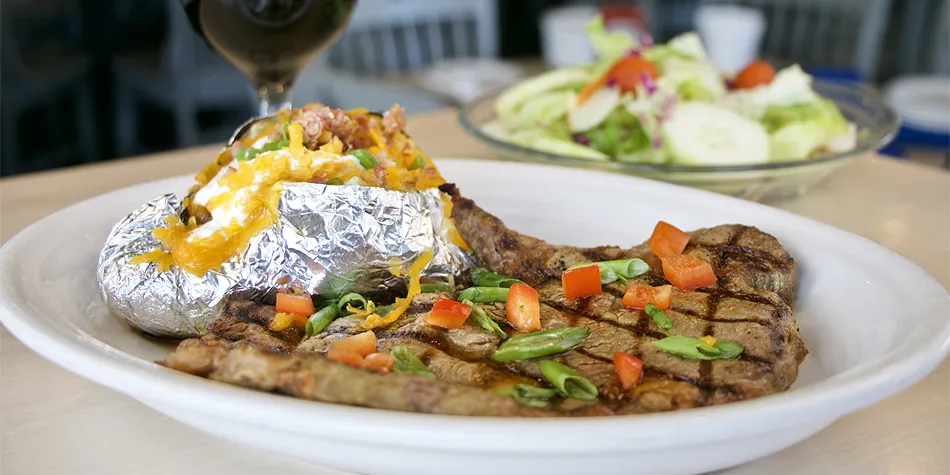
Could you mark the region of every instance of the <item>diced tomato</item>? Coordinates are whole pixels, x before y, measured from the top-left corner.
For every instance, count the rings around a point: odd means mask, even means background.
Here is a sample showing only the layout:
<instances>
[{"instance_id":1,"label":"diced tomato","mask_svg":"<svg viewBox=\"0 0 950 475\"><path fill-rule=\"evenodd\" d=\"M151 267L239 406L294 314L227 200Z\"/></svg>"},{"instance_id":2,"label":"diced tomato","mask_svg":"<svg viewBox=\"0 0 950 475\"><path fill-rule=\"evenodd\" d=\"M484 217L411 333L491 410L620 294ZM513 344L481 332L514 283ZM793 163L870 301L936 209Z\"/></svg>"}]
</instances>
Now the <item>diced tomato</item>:
<instances>
[{"instance_id":1,"label":"diced tomato","mask_svg":"<svg viewBox=\"0 0 950 475\"><path fill-rule=\"evenodd\" d=\"M506 317L509 323L521 332L528 332L538 331L541 329L539 296L536 290L526 284L515 284L510 287L506 302Z\"/></svg>"},{"instance_id":2,"label":"diced tomato","mask_svg":"<svg viewBox=\"0 0 950 475\"><path fill-rule=\"evenodd\" d=\"M363 367L370 370L380 372L390 372L394 364L394 358L391 354L383 353L373 353L366 356L363 361Z\"/></svg>"},{"instance_id":3,"label":"diced tomato","mask_svg":"<svg viewBox=\"0 0 950 475\"><path fill-rule=\"evenodd\" d=\"M646 307L646 305L653 301L653 287L643 285L631 284L627 289L621 301L622 304L627 307L642 309Z\"/></svg>"},{"instance_id":4,"label":"diced tomato","mask_svg":"<svg viewBox=\"0 0 950 475\"><path fill-rule=\"evenodd\" d=\"M330 348L342 351L349 351L357 353L362 357L366 356L377 351L377 341L374 333L371 329L364 332L337 340L330 344Z\"/></svg>"},{"instance_id":5,"label":"diced tomato","mask_svg":"<svg viewBox=\"0 0 950 475\"><path fill-rule=\"evenodd\" d=\"M756 60L745 67L735 78L733 82L733 86L738 89L750 89L762 85L766 85L772 82L775 75L775 69L768 63L761 60Z\"/></svg>"},{"instance_id":6,"label":"diced tomato","mask_svg":"<svg viewBox=\"0 0 950 475\"><path fill-rule=\"evenodd\" d=\"M674 255L682 254L690 238L688 234L673 226L663 221L659 221L656 226L648 242L648 246L653 253L658 257L662 258Z\"/></svg>"},{"instance_id":7,"label":"diced tomato","mask_svg":"<svg viewBox=\"0 0 950 475\"><path fill-rule=\"evenodd\" d=\"M623 92L635 93L637 85L642 83L645 75L651 79L655 79L659 76L659 72L654 64L644 58L631 56L623 58L617 61L608 72L606 76L609 80L615 82L618 88Z\"/></svg>"},{"instance_id":8,"label":"diced tomato","mask_svg":"<svg viewBox=\"0 0 950 475\"><path fill-rule=\"evenodd\" d=\"M672 296L672 286L668 285L656 287L643 285L631 284L626 291L621 302L624 306L632 308L643 309L650 303L663 310L667 310L671 306Z\"/></svg>"},{"instance_id":9,"label":"diced tomato","mask_svg":"<svg viewBox=\"0 0 950 475\"><path fill-rule=\"evenodd\" d=\"M300 294L278 293L276 297L276 311L286 313L310 317L315 311L311 297L306 294Z\"/></svg>"},{"instance_id":10,"label":"diced tomato","mask_svg":"<svg viewBox=\"0 0 950 475\"><path fill-rule=\"evenodd\" d=\"M616 352L613 356L613 361L624 390L628 391L634 388L638 383L641 377L644 363L638 358L622 352Z\"/></svg>"},{"instance_id":11,"label":"diced tomato","mask_svg":"<svg viewBox=\"0 0 950 475\"><path fill-rule=\"evenodd\" d=\"M584 86L579 92L577 96L577 104L581 104L585 102L595 92L605 86L607 79L607 75L602 75Z\"/></svg>"},{"instance_id":12,"label":"diced tomato","mask_svg":"<svg viewBox=\"0 0 950 475\"><path fill-rule=\"evenodd\" d=\"M653 299L652 303L661 310L665 310L669 309L672 303L672 285L665 285L663 286L653 287Z\"/></svg>"},{"instance_id":13,"label":"diced tomato","mask_svg":"<svg viewBox=\"0 0 950 475\"><path fill-rule=\"evenodd\" d=\"M449 329L455 329L461 327L472 311L472 307L468 305L449 299L443 298L439 298L425 318L425 322L429 325Z\"/></svg>"},{"instance_id":14,"label":"diced tomato","mask_svg":"<svg viewBox=\"0 0 950 475\"><path fill-rule=\"evenodd\" d=\"M692 290L710 285L716 282L717 278L710 264L709 263L689 255L678 255L669 257L661 258L664 276L671 284L681 290L686 291Z\"/></svg>"},{"instance_id":15,"label":"diced tomato","mask_svg":"<svg viewBox=\"0 0 950 475\"><path fill-rule=\"evenodd\" d=\"M602 287L600 277L600 271L598 265L593 264L588 266L567 270L562 273L562 284L565 297L569 299L575 299L598 294L602 292Z\"/></svg>"},{"instance_id":16,"label":"diced tomato","mask_svg":"<svg viewBox=\"0 0 950 475\"><path fill-rule=\"evenodd\" d=\"M327 354L327 358L345 364L356 367L363 367L364 359L362 355L353 351L343 350L335 348L331 346Z\"/></svg>"}]
</instances>

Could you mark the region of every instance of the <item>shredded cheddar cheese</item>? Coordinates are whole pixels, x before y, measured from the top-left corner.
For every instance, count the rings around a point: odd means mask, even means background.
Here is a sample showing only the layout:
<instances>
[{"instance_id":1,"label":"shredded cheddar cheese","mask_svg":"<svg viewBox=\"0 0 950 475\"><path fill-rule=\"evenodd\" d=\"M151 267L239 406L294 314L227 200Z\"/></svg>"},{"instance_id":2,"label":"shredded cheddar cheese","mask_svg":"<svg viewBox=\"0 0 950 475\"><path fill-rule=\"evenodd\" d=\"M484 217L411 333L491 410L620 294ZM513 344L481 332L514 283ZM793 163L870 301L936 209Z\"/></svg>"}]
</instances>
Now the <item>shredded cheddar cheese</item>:
<instances>
[{"instance_id":1,"label":"shredded cheddar cheese","mask_svg":"<svg viewBox=\"0 0 950 475\"><path fill-rule=\"evenodd\" d=\"M415 259L407 272L409 279L407 294L406 298L397 298L395 302L392 310L382 317L374 314L367 317L361 326L366 330L370 330L376 328L386 326L400 318L408 309L413 297L421 293L421 273L427 265L431 262L433 255L432 250L426 250L420 256Z\"/></svg>"},{"instance_id":2,"label":"shredded cheddar cheese","mask_svg":"<svg viewBox=\"0 0 950 475\"><path fill-rule=\"evenodd\" d=\"M708 335L700 338L703 342L710 346L714 346L715 345L717 341L714 337Z\"/></svg>"},{"instance_id":3,"label":"shredded cheddar cheese","mask_svg":"<svg viewBox=\"0 0 950 475\"><path fill-rule=\"evenodd\" d=\"M284 330L294 325L294 324L297 319L296 315L285 313L277 313L269 323L268 328L270 331L279 332Z\"/></svg>"}]
</instances>

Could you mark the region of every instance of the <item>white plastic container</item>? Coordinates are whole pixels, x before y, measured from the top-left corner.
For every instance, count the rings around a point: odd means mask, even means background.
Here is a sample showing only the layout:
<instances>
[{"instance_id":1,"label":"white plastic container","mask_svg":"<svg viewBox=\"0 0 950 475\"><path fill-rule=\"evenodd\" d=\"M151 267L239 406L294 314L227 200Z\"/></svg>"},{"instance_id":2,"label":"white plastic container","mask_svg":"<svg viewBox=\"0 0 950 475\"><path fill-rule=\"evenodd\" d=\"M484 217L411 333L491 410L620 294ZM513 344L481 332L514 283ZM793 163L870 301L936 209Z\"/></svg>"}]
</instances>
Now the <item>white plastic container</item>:
<instances>
[{"instance_id":1,"label":"white plastic container","mask_svg":"<svg viewBox=\"0 0 950 475\"><path fill-rule=\"evenodd\" d=\"M764 15L756 9L732 5L703 5L697 8L694 18L695 26L703 41L710 59L721 73L736 73L753 60L757 58L766 27Z\"/></svg>"}]
</instances>

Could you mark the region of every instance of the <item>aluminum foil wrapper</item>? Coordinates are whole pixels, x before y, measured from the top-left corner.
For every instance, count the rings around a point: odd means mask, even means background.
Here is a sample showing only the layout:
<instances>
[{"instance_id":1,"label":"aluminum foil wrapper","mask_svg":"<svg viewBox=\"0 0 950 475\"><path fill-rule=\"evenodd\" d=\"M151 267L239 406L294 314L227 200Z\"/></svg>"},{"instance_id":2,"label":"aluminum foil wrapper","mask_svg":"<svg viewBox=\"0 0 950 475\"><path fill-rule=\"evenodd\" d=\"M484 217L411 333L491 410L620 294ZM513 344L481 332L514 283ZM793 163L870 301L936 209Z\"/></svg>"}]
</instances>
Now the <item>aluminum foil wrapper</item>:
<instances>
[{"instance_id":1,"label":"aluminum foil wrapper","mask_svg":"<svg viewBox=\"0 0 950 475\"><path fill-rule=\"evenodd\" d=\"M154 229L163 226L165 218L181 213L180 200L173 194L157 197L127 216L113 228L100 255L98 273L100 290L109 309L143 332L160 337L186 338L201 335L219 315L226 297L261 298L278 290L292 287L330 296L351 292L374 295L397 290L405 285L405 277L395 277L389 270L393 258L407 265L430 248L434 257L421 275L434 281L447 283L470 268L473 262L471 255L443 238L444 217L439 192L434 189L416 192L397 192L381 188L357 186L331 186L307 183L285 183L279 203L277 223L252 238L244 252L230 259L218 271L210 271L200 277L176 267L160 273L156 264L129 264L130 258L158 248L160 244L151 234Z\"/></svg>"}]
</instances>

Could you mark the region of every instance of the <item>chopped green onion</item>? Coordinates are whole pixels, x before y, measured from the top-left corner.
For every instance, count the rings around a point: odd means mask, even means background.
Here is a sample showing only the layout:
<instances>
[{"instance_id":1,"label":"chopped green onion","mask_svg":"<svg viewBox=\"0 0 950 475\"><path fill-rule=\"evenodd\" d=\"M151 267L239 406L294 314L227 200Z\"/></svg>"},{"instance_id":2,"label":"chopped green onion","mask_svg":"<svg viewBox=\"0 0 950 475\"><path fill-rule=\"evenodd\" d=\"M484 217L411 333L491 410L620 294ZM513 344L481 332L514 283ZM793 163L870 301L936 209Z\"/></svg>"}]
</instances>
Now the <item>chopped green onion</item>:
<instances>
[{"instance_id":1,"label":"chopped green onion","mask_svg":"<svg viewBox=\"0 0 950 475\"><path fill-rule=\"evenodd\" d=\"M245 147L238 149L235 154L235 159L238 161L246 161L250 159L248 156L250 152L248 151L252 149ZM254 156L252 154L251 158Z\"/></svg>"},{"instance_id":2,"label":"chopped green onion","mask_svg":"<svg viewBox=\"0 0 950 475\"><path fill-rule=\"evenodd\" d=\"M373 312L375 311L375 303L365 298L361 295L357 293L349 293L340 298L337 304L340 309L350 311L350 308L357 308ZM359 307L353 306L352 303L360 303Z\"/></svg>"},{"instance_id":3,"label":"chopped green onion","mask_svg":"<svg viewBox=\"0 0 950 475\"><path fill-rule=\"evenodd\" d=\"M421 154L416 156L411 164L408 168L410 171L426 167L427 163L424 157Z\"/></svg>"},{"instance_id":4,"label":"chopped green onion","mask_svg":"<svg viewBox=\"0 0 950 475\"><path fill-rule=\"evenodd\" d=\"M561 394L565 396L577 399L591 401L597 399L598 394L598 390L595 385L585 378L580 376L570 368L560 363L549 360L540 361L539 368L542 374L557 390Z\"/></svg>"},{"instance_id":5,"label":"chopped green onion","mask_svg":"<svg viewBox=\"0 0 950 475\"><path fill-rule=\"evenodd\" d=\"M306 332L308 336L314 336L322 331L334 320L340 316L340 307L334 303L330 303L330 304L320 309L309 318L306 325Z\"/></svg>"},{"instance_id":6,"label":"chopped green onion","mask_svg":"<svg viewBox=\"0 0 950 475\"><path fill-rule=\"evenodd\" d=\"M744 349L742 345L733 342L721 340L717 340L714 345L709 345L700 339L676 335L652 342L654 346L664 351L680 356L691 359L704 360L733 359L739 356Z\"/></svg>"},{"instance_id":7,"label":"chopped green onion","mask_svg":"<svg viewBox=\"0 0 950 475\"><path fill-rule=\"evenodd\" d=\"M435 379L436 376L410 351L408 347L399 345L392 347L390 352L394 359L394 363L393 370L397 373L409 373L428 378Z\"/></svg>"},{"instance_id":8,"label":"chopped green onion","mask_svg":"<svg viewBox=\"0 0 950 475\"><path fill-rule=\"evenodd\" d=\"M379 316L384 316L393 310L394 306L394 304L390 304L383 307L378 308L376 312Z\"/></svg>"},{"instance_id":9,"label":"chopped green onion","mask_svg":"<svg viewBox=\"0 0 950 475\"><path fill-rule=\"evenodd\" d=\"M471 277L476 287L499 287L508 288L517 283L525 283L520 280L498 274L484 268L476 268L471 271Z\"/></svg>"},{"instance_id":10,"label":"chopped green onion","mask_svg":"<svg viewBox=\"0 0 950 475\"><path fill-rule=\"evenodd\" d=\"M289 122L284 122L281 126L281 136L283 140L287 140L289 145L288 128L290 124Z\"/></svg>"},{"instance_id":11,"label":"chopped green onion","mask_svg":"<svg viewBox=\"0 0 950 475\"><path fill-rule=\"evenodd\" d=\"M663 311L651 303L646 305L644 310L647 314L661 329L665 329L667 330L673 328L674 324L671 319L669 319Z\"/></svg>"},{"instance_id":12,"label":"chopped green onion","mask_svg":"<svg viewBox=\"0 0 950 475\"><path fill-rule=\"evenodd\" d=\"M511 397L521 403L530 407L541 408L547 408L550 404L550 400L557 396L557 390L551 389L541 388L524 384L515 384L512 388L503 390L496 391L496 394Z\"/></svg>"},{"instance_id":13,"label":"chopped green onion","mask_svg":"<svg viewBox=\"0 0 950 475\"><path fill-rule=\"evenodd\" d=\"M489 287L471 287L459 293L459 300L470 300L474 302L484 303L499 302L506 302L509 290L508 288Z\"/></svg>"},{"instance_id":14,"label":"chopped green onion","mask_svg":"<svg viewBox=\"0 0 950 475\"><path fill-rule=\"evenodd\" d=\"M495 321L488 316L486 312L470 300L462 299L461 303L468 305L472 307L472 311L470 315L470 320L476 323L480 327L493 333L503 340L507 339L508 335L503 331Z\"/></svg>"},{"instance_id":15,"label":"chopped green onion","mask_svg":"<svg viewBox=\"0 0 950 475\"><path fill-rule=\"evenodd\" d=\"M373 168L378 165L378 162L374 155L368 151L364 149L355 149L350 152L350 154L357 158L361 166L365 169L369 169Z\"/></svg>"},{"instance_id":16,"label":"chopped green onion","mask_svg":"<svg viewBox=\"0 0 950 475\"><path fill-rule=\"evenodd\" d=\"M492 356L494 360L503 362L529 359L543 357L565 352L570 350L582 342L590 333L590 329L579 327L567 327L540 331L514 337L501 344Z\"/></svg>"},{"instance_id":17,"label":"chopped green onion","mask_svg":"<svg viewBox=\"0 0 950 475\"><path fill-rule=\"evenodd\" d=\"M420 293L445 292L452 292L453 289L447 284L420 284Z\"/></svg>"},{"instance_id":18,"label":"chopped green onion","mask_svg":"<svg viewBox=\"0 0 950 475\"><path fill-rule=\"evenodd\" d=\"M333 178L329 180L328 180L326 184L329 185L343 185L343 183L342 179L338 178Z\"/></svg>"},{"instance_id":19,"label":"chopped green onion","mask_svg":"<svg viewBox=\"0 0 950 475\"><path fill-rule=\"evenodd\" d=\"M601 284L607 284L619 280L625 282L628 280L643 274L649 271L649 265L641 259L636 258L630 259L606 261L593 263L589 262L582 263L571 266L568 269L584 267L594 264L598 265L601 275Z\"/></svg>"}]
</instances>

